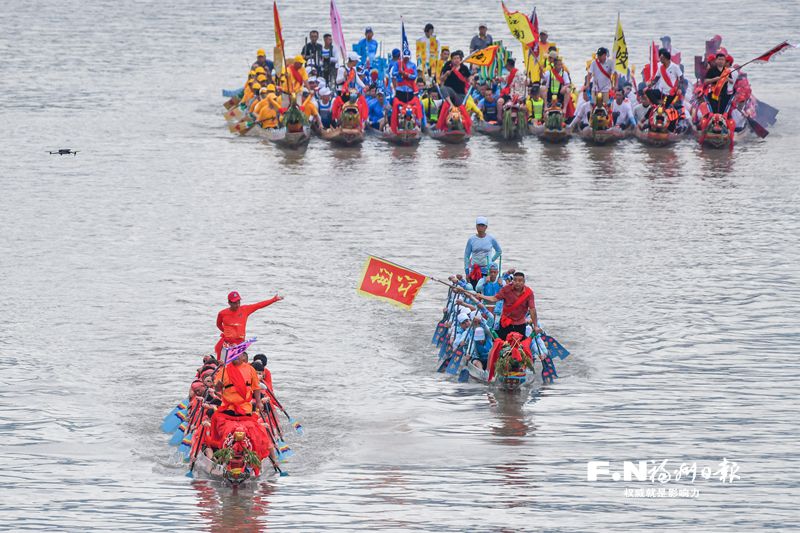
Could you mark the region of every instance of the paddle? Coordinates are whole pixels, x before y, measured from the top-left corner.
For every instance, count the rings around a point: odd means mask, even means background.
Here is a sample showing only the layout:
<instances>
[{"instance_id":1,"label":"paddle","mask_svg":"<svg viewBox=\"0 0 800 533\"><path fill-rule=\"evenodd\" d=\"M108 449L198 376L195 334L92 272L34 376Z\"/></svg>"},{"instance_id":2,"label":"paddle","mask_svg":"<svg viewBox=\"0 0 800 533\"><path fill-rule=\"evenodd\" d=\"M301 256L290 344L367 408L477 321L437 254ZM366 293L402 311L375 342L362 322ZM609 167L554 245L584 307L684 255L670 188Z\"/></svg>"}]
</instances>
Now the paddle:
<instances>
[{"instance_id":1,"label":"paddle","mask_svg":"<svg viewBox=\"0 0 800 533\"><path fill-rule=\"evenodd\" d=\"M472 338L474 334L474 327L470 326L470 327L465 340L466 341L465 346L457 348L455 355L452 359L446 370L446 374L454 375L458 374L462 362L466 356L468 361L472 346Z\"/></svg>"},{"instance_id":2,"label":"paddle","mask_svg":"<svg viewBox=\"0 0 800 533\"><path fill-rule=\"evenodd\" d=\"M763 126L751 117L746 117L749 125L753 130L759 138L765 138L769 135L769 131Z\"/></svg>"},{"instance_id":3,"label":"paddle","mask_svg":"<svg viewBox=\"0 0 800 533\"><path fill-rule=\"evenodd\" d=\"M458 382L463 383L469 381L469 372L466 366L470 363L472 351L474 347L474 327L471 333L467 350L467 355L466 362L463 366L459 373Z\"/></svg>"},{"instance_id":4,"label":"paddle","mask_svg":"<svg viewBox=\"0 0 800 533\"><path fill-rule=\"evenodd\" d=\"M303 426L301 425L299 421L291 417L279 401L272 390L264 383L264 387L266 391L267 391L271 398L281 410L287 418L292 426L295 430L298 435L302 436L304 432Z\"/></svg>"},{"instance_id":5,"label":"paddle","mask_svg":"<svg viewBox=\"0 0 800 533\"><path fill-rule=\"evenodd\" d=\"M565 348L554 338L550 336L543 332L540 336L542 341L544 342L547 349L548 353L556 356L563 360L571 353Z\"/></svg>"},{"instance_id":6,"label":"paddle","mask_svg":"<svg viewBox=\"0 0 800 533\"><path fill-rule=\"evenodd\" d=\"M431 343L438 346L441 341L446 333L447 328L445 324L446 324L446 320L454 299L452 298L453 294L452 288L449 288L448 291L447 301L443 315L442 319L438 323L432 338Z\"/></svg>"},{"instance_id":7,"label":"paddle","mask_svg":"<svg viewBox=\"0 0 800 533\"><path fill-rule=\"evenodd\" d=\"M532 345L535 346L535 352L539 357L542 364L542 370L541 372L543 383L554 383L554 378L558 377L553 361L549 354L543 351L541 346L539 343L539 335L535 335L533 339Z\"/></svg>"},{"instance_id":8,"label":"paddle","mask_svg":"<svg viewBox=\"0 0 800 533\"><path fill-rule=\"evenodd\" d=\"M281 477L288 476L288 473L283 471L279 466L275 458L274 459L271 452L268 456L272 465L275 470ZM278 447L274 437L269 429L265 428L269 437L273 444L273 450L275 450L277 456L278 452ZM267 426L270 426L270 423L266 420L265 415L263 409L259 412L262 419Z\"/></svg>"}]
</instances>

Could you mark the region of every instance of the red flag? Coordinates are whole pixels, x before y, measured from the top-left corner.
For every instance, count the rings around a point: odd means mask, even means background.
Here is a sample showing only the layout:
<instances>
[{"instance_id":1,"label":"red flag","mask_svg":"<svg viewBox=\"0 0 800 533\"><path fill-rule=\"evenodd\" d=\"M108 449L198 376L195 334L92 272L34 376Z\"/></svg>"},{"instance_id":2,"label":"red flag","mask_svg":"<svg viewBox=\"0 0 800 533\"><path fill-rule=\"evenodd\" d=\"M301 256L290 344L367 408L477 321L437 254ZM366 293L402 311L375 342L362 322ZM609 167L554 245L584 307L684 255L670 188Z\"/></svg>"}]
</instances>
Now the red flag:
<instances>
[{"instance_id":1,"label":"red flag","mask_svg":"<svg viewBox=\"0 0 800 533\"><path fill-rule=\"evenodd\" d=\"M654 40L651 44L650 63L643 68L642 73L643 78L645 82L649 82L655 77L658 72L658 48Z\"/></svg>"},{"instance_id":2,"label":"red flag","mask_svg":"<svg viewBox=\"0 0 800 533\"><path fill-rule=\"evenodd\" d=\"M282 27L279 15L276 1L274 1L273 4L274 28L276 41L276 45L283 50L284 46L284 40L282 36Z\"/></svg>"},{"instance_id":3,"label":"red flag","mask_svg":"<svg viewBox=\"0 0 800 533\"><path fill-rule=\"evenodd\" d=\"M535 41L529 46L533 55L538 59L539 55L539 41L540 43L539 28L538 17L534 8L531 19L531 27L533 31L535 37Z\"/></svg>"},{"instance_id":4,"label":"red flag","mask_svg":"<svg viewBox=\"0 0 800 533\"><path fill-rule=\"evenodd\" d=\"M426 276L414 271L375 257L369 256L365 264L357 291L361 295L385 300L393 304L398 305L406 309L410 309L418 292L427 280Z\"/></svg>"},{"instance_id":5,"label":"red flag","mask_svg":"<svg viewBox=\"0 0 800 533\"><path fill-rule=\"evenodd\" d=\"M790 48L797 48L797 45L793 45L786 40L763 54L752 60L753 61L767 62L774 56Z\"/></svg>"}]
</instances>

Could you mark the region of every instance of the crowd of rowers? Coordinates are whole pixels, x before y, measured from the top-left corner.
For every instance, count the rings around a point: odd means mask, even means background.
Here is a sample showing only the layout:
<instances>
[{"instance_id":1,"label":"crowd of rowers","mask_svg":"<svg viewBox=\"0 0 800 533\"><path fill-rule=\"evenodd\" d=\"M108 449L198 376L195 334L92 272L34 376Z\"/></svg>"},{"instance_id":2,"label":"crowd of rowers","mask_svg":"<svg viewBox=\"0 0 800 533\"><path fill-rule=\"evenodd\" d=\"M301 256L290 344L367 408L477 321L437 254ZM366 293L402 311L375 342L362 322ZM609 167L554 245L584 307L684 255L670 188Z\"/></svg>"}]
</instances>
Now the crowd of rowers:
<instances>
[{"instance_id":1,"label":"crowd of rowers","mask_svg":"<svg viewBox=\"0 0 800 533\"><path fill-rule=\"evenodd\" d=\"M451 350L468 350L469 362L481 370L487 370L492 375L494 361L490 361L490 354L497 338L523 347L526 354L538 353L541 360L551 362L546 351L537 346L537 336L543 333L539 323L533 290L528 286L525 274L513 268L502 271L497 261L502 259L502 249L495 237L487 233L488 221L487 217L477 217L476 222L476 233L468 239L464 254L464 274L459 273L448 277L454 288L449 296L447 305L443 310L445 318L440 325L447 330L443 334Z\"/></svg>"},{"instance_id":2,"label":"crowd of rowers","mask_svg":"<svg viewBox=\"0 0 800 533\"><path fill-rule=\"evenodd\" d=\"M343 106L349 103L357 106L364 126L380 129L387 125L397 134L398 114L405 113L413 117L419 127L445 128L445 118L452 104L460 109L468 132L474 119L494 123L502 120L503 106L520 105L526 112L527 120L534 124L542 123L549 108L561 109L567 123L576 128L587 127L592 112L598 105L604 107L613 124L623 129L637 125L647 130L650 115L657 106L668 109L673 117L686 118L688 109L684 102L688 86L681 66L673 61L671 52L663 47L658 53L659 63L649 81L634 87L632 78L616 75L608 49L600 47L588 62L582 86L577 89L555 43L549 41L547 32L540 32L540 55L528 68L532 72L520 72L515 60L509 57L499 75L490 79L483 78L479 69L463 63L465 53L439 44L431 23L417 43L417 59L395 48L392 52L386 80L382 80L374 66L379 47L371 27L366 28L364 37L344 59L339 58L329 33L319 43L319 32L312 31L300 54L286 61L286 67L278 73L263 49L258 51L245 85L242 99L257 123L266 128L278 127L280 118L293 98L314 127L327 128L338 126ZM698 87L707 112L724 113L741 125L745 118L730 105L738 73L732 69L733 58L723 50L707 60L708 71ZM492 44L493 40L484 23L470 43L470 54Z\"/></svg>"}]
</instances>

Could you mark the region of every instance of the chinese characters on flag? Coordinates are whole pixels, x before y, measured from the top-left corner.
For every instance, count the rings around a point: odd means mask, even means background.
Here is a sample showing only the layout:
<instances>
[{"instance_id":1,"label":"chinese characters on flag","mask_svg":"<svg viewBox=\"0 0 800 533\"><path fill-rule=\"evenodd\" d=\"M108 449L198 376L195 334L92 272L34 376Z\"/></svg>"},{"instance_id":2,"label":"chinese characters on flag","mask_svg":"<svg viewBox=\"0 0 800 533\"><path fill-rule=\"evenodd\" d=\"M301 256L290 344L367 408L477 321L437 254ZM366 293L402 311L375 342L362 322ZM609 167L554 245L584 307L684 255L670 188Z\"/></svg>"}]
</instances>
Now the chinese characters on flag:
<instances>
[{"instance_id":1,"label":"chinese characters on flag","mask_svg":"<svg viewBox=\"0 0 800 533\"><path fill-rule=\"evenodd\" d=\"M489 47L476 51L462 61L465 63L472 64L480 67L489 66L494 62L499 46L500 45L491 45Z\"/></svg>"},{"instance_id":2,"label":"chinese characters on flag","mask_svg":"<svg viewBox=\"0 0 800 533\"><path fill-rule=\"evenodd\" d=\"M394 304L410 309L418 292L427 280L426 276L381 259L369 256L365 265L357 291L360 295L386 300Z\"/></svg>"}]
</instances>

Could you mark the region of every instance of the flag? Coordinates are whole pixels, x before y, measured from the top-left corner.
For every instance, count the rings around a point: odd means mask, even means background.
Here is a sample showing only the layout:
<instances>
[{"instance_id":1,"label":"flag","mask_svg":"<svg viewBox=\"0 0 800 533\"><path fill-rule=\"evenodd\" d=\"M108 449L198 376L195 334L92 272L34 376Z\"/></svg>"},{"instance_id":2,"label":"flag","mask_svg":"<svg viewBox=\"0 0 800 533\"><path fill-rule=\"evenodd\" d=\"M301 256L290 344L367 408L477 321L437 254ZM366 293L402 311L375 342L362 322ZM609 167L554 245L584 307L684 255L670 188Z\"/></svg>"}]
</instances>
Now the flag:
<instances>
[{"instance_id":1,"label":"flag","mask_svg":"<svg viewBox=\"0 0 800 533\"><path fill-rule=\"evenodd\" d=\"M615 60L615 69L619 74L628 75L629 59L628 50L620 18L618 13L617 25L613 49L613 53Z\"/></svg>"},{"instance_id":2,"label":"flag","mask_svg":"<svg viewBox=\"0 0 800 533\"><path fill-rule=\"evenodd\" d=\"M645 82L650 82L658 73L658 48L654 40L651 44L650 62L643 68L642 73Z\"/></svg>"},{"instance_id":3,"label":"flag","mask_svg":"<svg viewBox=\"0 0 800 533\"><path fill-rule=\"evenodd\" d=\"M507 24L512 35L525 46L528 46L536 41L531 21L526 15L517 11L513 12L509 12L504 3L505 2L501 2Z\"/></svg>"},{"instance_id":4,"label":"flag","mask_svg":"<svg viewBox=\"0 0 800 533\"><path fill-rule=\"evenodd\" d=\"M539 46L540 39L539 32L539 27L538 18L535 7L530 19L531 21L531 28L533 32L535 39L533 43L529 46L532 54L538 61L539 53L540 53Z\"/></svg>"},{"instance_id":5,"label":"flag","mask_svg":"<svg viewBox=\"0 0 800 533\"><path fill-rule=\"evenodd\" d=\"M401 22L402 45L401 48L401 59L407 55L410 57L411 55L409 43L405 30L404 26L404 22Z\"/></svg>"},{"instance_id":6,"label":"flag","mask_svg":"<svg viewBox=\"0 0 800 533\"><path fill-rule=\"evenodd\" d=\"M498 51L499 45L492 45L488 47L480 50L477 50L468 56L463 62L468 64L472 64L481 67L487 66L491 65L494 61Z\"/></svg>"},{"instance_id":7,"label":"flag","mask_svg":"<svg viewBox=\"0 0 800 533\"><path fill-rule=\"evenodd\" d=\"M799 46L791 44L787 41L785 41L780 44L774 47L768 51L752 60L753 61L763 62L767 62L776 55L781 53L790 48L796 48Z\"/></svg>"},{"instance_id":8,"label":"flag","mask_svg":"<svg viewBox=\"0 0 800 533\"><path fill-rule=\"evenodd\" d=\"M331 0L330 9L330 13L332 33L332 39L334 44L338 49L343 62L346 57L347 50L343 33L341 19L339 12L334 0Z\"/></svg>"},{"instance_id":9,"label":"flag","mask_svg":"<svg viewBox=\"0 0 800 533\"><path fill-rule=\"evenodd\" d=\"M241 343L235 346L231 347L225 349L225 365L230 363L237 358L244 352L246 351L249 346L256 342L257 338L252 338Z\"/></svg>"},{"instance_id":10,"label":"flag","mask_svg":"<svg viewBox=\"0 0 800 533\"><path fill-rule=\"evenodd\" d=\"M284 40L282 34L282 27L277 6L277 2L275 0L273 4L274 28L276 41L276 46L284 50Z\"/></svg>"},{"instance_id":11,"label":"flag","mask_svg":"<svg viewBox=\"0 0 800 533\"><path fill-rule=\"evenodd\" d=\"M369 255L365 264L357 291L360 295L382 299L406 309L410 309L418 292L427 280L427 276L381 259Z\"/></svg>"}]
</instances>

